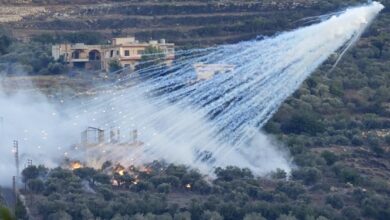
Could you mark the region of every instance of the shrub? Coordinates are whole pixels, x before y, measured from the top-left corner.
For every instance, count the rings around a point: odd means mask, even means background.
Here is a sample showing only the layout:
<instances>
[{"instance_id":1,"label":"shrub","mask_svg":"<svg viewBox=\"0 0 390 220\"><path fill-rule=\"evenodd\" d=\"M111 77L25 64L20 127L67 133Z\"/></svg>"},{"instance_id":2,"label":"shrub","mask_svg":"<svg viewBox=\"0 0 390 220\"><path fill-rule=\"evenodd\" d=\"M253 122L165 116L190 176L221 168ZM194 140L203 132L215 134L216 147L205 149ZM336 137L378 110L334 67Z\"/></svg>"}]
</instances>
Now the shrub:
<instances>
[{"instance_id":1,"label":"shrub","mask_svg":"<svg viewBox=\"0 0 390 220\"><path fill-rule=\"evenodd\" d=\"M327 164L328 165L332 165L338 160L338 156L335 154L329 151L325 151L321 153L321 155L325 160Z\"/></svg>"},{"instance_id":2,"label":"shrub","mask_svg":"<svg viewBox=\"0 0 390 220\"><path fill-rule=\"evenodd\" d=\"M277 170L271 173L271 177L274 179L286 179L287 177L287 173L283 170L279 168Z\"/></svg>"},{"instance_id":3,"label":"shrub","mask_svg":"<svg viewBox=\"0 0 390 220\"><path fill-rule=\"evenodd\" d=\"M334 208L339 209L343 208L344 204L344 202L341 196L337 195L331 195L326 197L326 203L331 205Z\"/></svg>"},{"instance_id":4,"label":"shrub","mask_svg":"<svg viewBox=\"0 0 390 220\"><path fill-rule=\"evenodd\" d=\"M281 125L281 130L286 133L293 133L297 134L306 133L311 135L315 135L324 131L325 129L324 125L317 117L310 113L300 113L292 116L286 123Z\"/></svg>"},{"instance_id":5,"label":"shrub","mask_svg":"<svg viewBox=\"0 0 390 220\"><path fill-rule=\"evenodd\" d=\"M313 184L319 181L321 177L321 173L318 169L309 167L305 167L305 168L298 170L293 171L292 176L296 179L304 180L302 181L306 184Z\"/></svg>"},{"instance_id":6,"label":"shrub","mask_svg":"<svg viewBox=\"0 0 390 220\"><path fill-rule=\"evenodd\" d=\"M362 208L365 215L371 217L375 219L384 220L390 219L390 211L389 206L390 208L390 203L387 198L384 197L380 195L372 195L362 201Z\"/></svg>"},{"instance_id":7,"label":"shrub","mask_svg":"<svg viewBox=\"0 0 390 220\"><path fill-rule=\"evenodd\" d=\"M157 188L158 192L163 193L170 193L171 189L171 185L167 183L163 183L159 185L158 186Z\"/></svg>"},{"instance_id":8,"label":"shrub","mask_svg":"<svg viewBox=\"0 0 390 220\"><path fill-rule=\"evenodd\" d=\"M65 72L66 70L66 66L60 63L50 63L48 66L48 70L50 74L60 74Z\"/></svg>"},{"instance_id":9,"label":"shrub","mask_svg":"<svg viewBox=\"0 0 390 220\"><path fill-rule=\"evenodd\" d=\"M14 219L10 211L11 210L6 209L8 208L2 207L0 204L0 219L5 220L12 220Z\"/></svg>"},{"instance_id":10,"label":"shrub","mask_svg":"<svg viewBox=\"0 0 390 220\"><path fill-rule=\"evenodd\" d=\"M121 62L120 64L119 60L113 59L115 60L111 60L109 63L109 71L111 72L115 72L121 69L122 69Z\"/></svg>"},{"instance_id":11,"label":"shrub","mask_svg":"<svg viewBox=\"0 0 390 220\"><path fill-rule=\"evenodd\" d=\"M279 220L296 220L298 219L294 216L290 214L288 215L281 214L283 215L281 215L276 219Z\"/></svg>"},{"instance_id":12,"label":"shrub","mask_svg":"<svg viewBox=\"0 0 390 220\"><path fill-rule=\"evenodd\" d=\"M204 211L200 219L201 220L223 220L223 218L218 212L206 210L207 211Z\"/></svg>"},{"instance_id":13,"label":"shrub","mask_svg":"<svg viewBox=\"0 0 390 220\"><path fill-rule=\"evenodd\" d=\"M385 140L386 144L390 145L390 135L387 135L385 138Z\"/></svg>"},{"instance_id":14,"label":"shrub","mask_svg":"<svg viewBox=\"0 0 390 220\"><path fill-rule=\"evenodd\" d=\"M191 214L188 212L179 212L181 213L176 213L174 216L174 220L191 220Z\"/></svg>"},{"instance_id":15,"label":"shrub","mask_svg":"<svg viewBox=\"0 0 390 220\"><path fill-rule=\"evenodd\" d=\"M360 211L358 211L360 210L354 207L346 207L342 210L342 214L346 219L351 220L359 220L361 215Z\"/></svg>"},{"instance_id":16,"label":"shrub","mask_svg":"<svg viewBox=\"0 0 390 220\"><path fill-rule=\"evenodd\" d=\"M360 146L364 144L364 142L363 138L358 135L354 135L352 138L351 143L355 146Z\"/></svg>"},{"instance_id":17,"label":"shrub","mask_svg":"<svg viewBox=\"0 0 390 220\"><path fill-rule=\"evenodd\" d=\"M360 183L362 179L358 172L355 170L351 168L347 167L343 167L339 165L338 165L333 168L337 176L342 182L346 183L348 182L356 185Z\"/></svg>"},{"instance_id":18,"label":"shrub","mask_svg":"<svg viewBox=\"0 0 390 220\"><path fill-rule=\"evenodd\" d=\"M140 63L134 68L137 70L146 69L146 68L158 65L160 65L164 64L165 59L165 55L162 50L153 46L149 46L144 50Z\"/></svg>"},{"instance_id":19,"label":"shrub","mask_svg":"<svg viewBox=\"0 0 390 220\"><path fill-rule=\"evenodd\" d=\"M30 179L32 180L28 180L27 184L29 189L33 192L35 193L39 193L43 192L45 188L44 185L43 181L39 179Z\"/></svg>"},{"instance_id":20,"label":"shrub","mask_svg":"<svg viewBox=\"0 0 390 220\"><path fill-rule=\"evenodd\" d=\"M5 54L9 52L9 47L10 47L12 43L12 39L7 35L3 34L0 34L0 55L1 55Z\"/></svg>"},{"instance_id":21,"label":"shrub","mask_svg":"<svg viewBox=\"0 0 390 220\"><path fill-rule=\"evenodd\" d=\"M245 215L243 220L267 220L259 213L250 213Z\"/></svg>"},{"instance_id":22,"label":"shrub","mask_svg":"<svg viewBox=\"0 0 390 220\"><path fill-rule=\"evenodd\" d=\"M219 167L215 169L215 173L217 176L217 180L230 181L238 179L251 179L254 177L251 171L250 170L245 168L243 169L238 168L238 167L229 166L224 169L223 169Z\"/></svg>"},{"instance_id":23,"label":"shrub","mask_svg":"<svg viewBox=\"0 0 390 220\"><path fill-rule=\"evenodd\" d=\"M278 191L285 193L286 195L292 199L297 199L299 195L304 193L305 191L304 187L301 185L297 183L293 182L281 182L283 183L279 183L276 189Z\"/></svg>"},{"instance_id":24,"label":"shrub","mask_svg":"<svg viewBox=\"0 0 390 220\"><path fill-rule=\"evenodd\" d=\"M27 220L28 218L26 209L21 200L18 198L16 202L15 208L14 212L15 210L15 217L18 219Z\"/></svg>"}]
</instances>

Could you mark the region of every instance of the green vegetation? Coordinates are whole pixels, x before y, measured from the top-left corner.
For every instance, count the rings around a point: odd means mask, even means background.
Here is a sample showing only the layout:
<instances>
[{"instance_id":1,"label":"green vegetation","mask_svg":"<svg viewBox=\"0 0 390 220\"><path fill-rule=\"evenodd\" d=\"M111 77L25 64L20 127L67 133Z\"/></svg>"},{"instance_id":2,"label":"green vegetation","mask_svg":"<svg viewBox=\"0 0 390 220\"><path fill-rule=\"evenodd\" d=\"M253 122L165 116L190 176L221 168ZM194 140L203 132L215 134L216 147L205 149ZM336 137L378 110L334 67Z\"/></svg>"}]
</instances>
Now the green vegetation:
<instances>
[{"instance_id":1,"label":"green vegetation","mask_svg":"<svg viewBox=\"0 0 390 220\"><path fill-rule=\"evenodd\" d=\"M78 43L82 42L88 44L93 44L104 43L103 37L99 33L93 32L87 32L69 33L60 35L46 34L42 34L31 37L33 38L28 42L18 41L5 30L0 30L0 71L4 71L7 75L18 75L22 74L35 75L53 75L66 73L68 71L68 67L59 60L54 60L51 55L51 48L52 44L65 42L72 43Z\"/></svg>"},{"instance_id":2,"label":"green vegetation","mask_svg":"<svg viewBox=\"0 0 390 220\"><path fill-rule=\"evenodd\" d=\"M55 74L60 74L66 72L67 68L64 64L54 60L51 55L51 45L37 42L26 42L28 43L21 42L14 40L10 40L13 38L7 34L1 35L0 33L0 71L4 71L7 75L15 75L26 74L33 75L38 74L42 75Z\"/></svg>"},{"instance_id":3,"label":"green vegetation","mask_svg":"<svg viewBox=\"0 0 390 220\"><path fill-rule=\"evenodd\" d=\"M165 56L164 52L160 49L152 46L148 46L144 51L142 55L140 63L137 65L135 69L138 70L146 69L149 67L155 66L163 64L162 61L164 61Z\"/></svg>"},{"instance_id":4,"label":"green vegetation","mask_svg":"<svg viewBox=\"0 0 390 220\"><path fill-rule=\"evenodd\" d=\"M35 35L32 37L31 41L40 43L45 44L65 43L78 43L82 42L83 43L92 45L97 44L102 44L107 43L104 39L104 38L100 33L96 32L88 32L78 31L80 32L70 33L65 33L61 34L55 33L53 34L47 33Z\"/></svg>"},{"instance_id":5,"label":"green vegetation","mask_svg":"<svg viewBox=\"0 0 390 220\"><path fill-rule=\"evenodd\" d=\"M232 167L216 169L214 181L203 177L197 172L178 165L150 164L151 173L131 168L123 176L112 172L112 163L107 163L99 170L84 168L72 171L61 169L46 170L42 167L28 168L23 173L32 200L28 205L32 208L33 214L48 219L92 219L97 216L103 219L215 219L272 219L302 219L306 220L347 219L372 219L385 220L390 219L390 163L390 28L389 0L382 1L387 7L352 50L348 52L336 68L331 71L337 55L331 58L315 73L285 103L263 129L288 147L297 167L289 174L282 170L277 170L266 178L256 178L249 170ZM6 31L0 31L0 68L11 74L18 74L21 69L30 74L58 74L66 72L65 66L50 57L50 44L64 41L68 42L103 43L102 39L112 37L92 32L54 34L58 27L67 31L77 29L92 30L111 28L114 36L125 35L127 30L140 28L136 33L137 38L144 40L164 38L186 47L203 46L241 41L254 38L258 35L269 35L299 26L295 21L305 17L323 14L361 1L327 0L306 8L299 7L287 10L265 9L259 4L253 2L249 5L242 1L240 6L228 0L225 5L220 1L204 5L175 5L175 1L167 0L160 4L133 5L111 9L124 18L112 20L99 19L88 21L81 21L54 19L30 24L53 32L34 36L29 43L18 41ZM144 64L153 64L157 57L145 54L162 54L152 48L142 56ZM85 15L105 16L106 10L83 11ZM168 15L208 14L219 13L219 16L172 16ZM127 18L126 15L154 15L149 18ZM116 70L120 67L112 63L110 70ZM147 68L151 65L139 65L138 69ZM239 12L245 15L230 14Z\"/></svg>"},{"instance_id":6,"label":"green vegetation","mask_svg":"<svg viewBox=\"0 0 390 220\"><path fill-rule=\"evenodd\" d=\"M71 171L63 168L48 169L33 166L26 168L23 172L23 179L29 182L26 193L30 210L35 210L33 215L45 219L89 219L93 218L110 219L165 219L169 220L182 219L221 219L232 220L243 219L247 220L262 219L278 220L283 219L313 219L317 220L338 219L386 219L390 218L388 194L390 189L387 185L384 189L386 193L381 193L377 190L368 188L369 180L362 178L351 169L337 164L331 168L336 179L331 181L320 181L320 178L330 179L323 175L315 168L308 168L294 171L289 181L284 178L257 178L247 169L240 169L235 167L217 168L215 172L215 179L211 180L203 176L198 172L181 165L165 164L156 161L140 169L132 166L122 171L117 173L119 165L113 166L109 162L98 170L86 167ZM340 187L346 182L364 186L352 186L346 191ZM334 186L327 185L332 181Z\"/></svg>"},{"instance_id":7,"label":"green vegetation","mask_svg":"<svg viewBox=\"0 0 390 220\"><path fill-rule=\"evenodd\" d=\"M9 52L9 49L12 44L12 38L11 36L7 34L5 30L0 30L0 55L3 55Z\"/></svg>"},{"instance_id":8,"label":"green vegetation","mask_svg":"<svg viewBox=\"0 0 390 220\"><path fill-rule=\"evenodd\" d=\"M0 204L0 220L14 220L14 218L11 213L7 208L3 207Z\"/></svg>"},{"instance_id":9,"label":"green vegetation","mask_svg":"<svg viewBox=\"0 0 390 220\"><path fill-rule=\"evenodd\" d=\"M119 61L120 60L115 59L113 61L112 59L109 63L109 71L111 72L115 72L121 69L122 69L122 67Z\"/></svg>"}]
</instances>

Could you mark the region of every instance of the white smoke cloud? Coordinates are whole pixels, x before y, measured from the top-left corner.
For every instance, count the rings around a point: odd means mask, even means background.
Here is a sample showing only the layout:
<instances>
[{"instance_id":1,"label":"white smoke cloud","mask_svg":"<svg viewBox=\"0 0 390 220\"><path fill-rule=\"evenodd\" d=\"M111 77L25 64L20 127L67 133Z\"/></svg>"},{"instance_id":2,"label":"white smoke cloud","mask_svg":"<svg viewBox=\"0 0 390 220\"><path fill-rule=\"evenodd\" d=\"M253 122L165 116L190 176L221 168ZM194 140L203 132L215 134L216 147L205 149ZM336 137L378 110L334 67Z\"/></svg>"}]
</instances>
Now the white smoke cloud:
<instances>
[{"instance_id":1,"label":"white smoke cloud","mask_svg":"<svg viewBox=\"0 0 390 220\"><path fill-rule=\"evenodd\" d=\"M0 144L0 184L10 184L11 178L15 173L12 146L13 139L19 141L22 168L27 159L32 159L35 164L55 165L60 163L66 154L88 160L89 164L97 166L106 160L118 161L126 165L160 159L175 163L184 163L209 175L216 166L233 165L250 168L256 175L263 175L278 168L290 171L291 162L287 152L283 150L268 137L258 131L272 116L284 100L293 93L312 72L334 52L352 45L384 6L374 2L365 6L349 9L323 22L259 41L250 41L203 50L196 50L180 52L195 55L179 60L175 65L169 76L154 77L136 85L130 80L130 88L126 87L126 79L119 84L110 85L103 90L106 94L84 99L81 105L76 102L52 104L42 95L35 91L20 91L12 95L4 93L4 89L0 86L0 115L3 119ZM192 67L197 62L225 64L234 64L234 71L218 75L211 80L194 83L195 74ZM80 134L88 125L106 130L106 143L89 149L87 154L70 146L80 144ZM114 128L121 130L120 143L108 144L108 132ZM144 142L142 146L129 144L131 140L130 134L134 129L138 129L140 141ZM149 92L166 91L156 97L150 97ZM150 74L161 74L160 70L151 69Z\"/></svg>"},{"instance_id":2,"label":"white smoke cloud","mask_svg":"<svg viewBox=\"0 0 390 220\"><path fill-rule=\"evenodd\" d=\"M13 141L17 140L19 144L20 162L20 169L23 169L28 159L32 159L35 164L44 164L49 165L59 164L60 157L72 143L78 143L79 139L79 134L76 130L81 130L81 127L70 124L66 117L61 115L57 108L52 104L49 103L45 96L41 94L36 90L19 90L15 87L15 91L8 93L4 93L5 89L0 84L0 115L1 119L0 130L0 172L2 176L0 179L0 184L8 185L12 183L12 176L16 175L16 168L13 151ZM34 87L28 84L22 86ZM0 80L3 82L11 82Z\"/></svg>"}]
</instances>

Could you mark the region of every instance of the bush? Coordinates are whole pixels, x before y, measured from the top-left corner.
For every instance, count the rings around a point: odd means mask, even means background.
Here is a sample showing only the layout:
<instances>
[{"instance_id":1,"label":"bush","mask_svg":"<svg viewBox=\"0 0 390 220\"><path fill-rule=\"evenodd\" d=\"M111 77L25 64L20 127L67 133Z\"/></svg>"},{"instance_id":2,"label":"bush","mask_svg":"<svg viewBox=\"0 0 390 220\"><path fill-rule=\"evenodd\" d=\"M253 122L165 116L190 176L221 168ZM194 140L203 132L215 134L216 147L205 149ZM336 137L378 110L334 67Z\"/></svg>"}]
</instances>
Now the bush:
<instances>
[{"instance_id":1,"label":"bush","mask_svg":"<svg viewBox=\"0 0 390 220\"><path fill-rule=\"evenodd\" d=\"M150 183L146 181L139 181L137 184L129 186L131 187L129 188L133 191L138 192L145 191L149 191L153 189L153 184Z\"/></svg>"},{"instance_id":2,"label":"bush","mask_svg":"<svg viewBox=\"0 0 390 220\"><path fill-rule=\"evenodd\" d=\"M171 192L171 185L167 183L163 183L159 185L158 186L157 188L158 192L162 193L166 193L166 194Z\"/></svg>"},{"instance_id":3,"label":"bush","mask_svg":"<svg viewBox=\"0 0 390 220\"><path fill-rule=\"evenodd\" d=\"M325 160L327 164L328 166L329 164L329 166L334 164L338 159L338 156L335 154L329 151L325 151L321 153L321 155Z\"/></svg>"},{"instance_id":4,"label":"bush","mask_svg":"<svg viewBox=\"0 0 390 220\"><path fill-rule=\"evenodd\" d=\"M362 179L358 172L355 170L351 168L347 167L343 167L339 165L333 168L337 176L342 182L347 183L351 183L355 185L359 184L360 183Z\"/></svg>"},{"instance_id":5,"label":"bush","mask_svg":"<svg viewBox=\"0 0 390 220\"><path fill-rule=\"evenodd\" d=\"M343 208L344 204L344 202L341 196L337 195L331 195L326 197L326 203L331 205L332 207L336 209L340 209Z\"/></svg>"},{"instance_id":6,"label":"bush","mask_svg":"<svg viewBox=\"0 0 390 220\"><path fill-rule=\"evenodd\" d=\"M271 173L271 177L274 179L286 179L287 177L287 173L283 170L279 168L276 171Z\"/></svg>"},{"instance_id":7,"label":"bush","mask_svg":"<svg viewBox=\"0 0 390 220\"><path fill-rule=\"evenodd\" d=\"M34 42L37 42L43 44L47 44L47 43L51 44L67 42L70 43L75 43L96 44L104 43L103 36L98 32L85 32L79 31L81 32L67 33L55 34L45 33L37 35L35 35L30 39Z\"/></svg>"},{"instance_id":8,"label":"bush","mask_svg":"<svg viewBox=\"0 0 390 220\"><path fill-rule=\"evenodd\" d=\"M385 140L386 144L390 145L390 135L387 135L385 138Z\"/></svg>"},{"instance_id":9,"label":"bush","mask_svg":"<svg viewBox=\"0 0 390 220\"><path fill-rule=\"evenodd\" d=\"M14 219L10 211L11 210L6 209L8 208L2 207L0 204L0 219L5 220L12 220Z\"/></svg>"},{"instance_id":10,"label":"bush","mask_svg":"<svg viewBox=\"0 0 390 220\"><path fill-rule=\"evenodd\" d=\"M243 220L267 220L259 213L250 213L245 215Z\"/></svg>"},{"instance_id":11,"label":"bush","mask_svg":"<svg viewBox=\"0 0 390 220\"><path fill-rule=\"evenodd\" d=\"M316 117L312 114L308 113L299 113L301 114L296 114L291 117L286 123L282 124L281 129L283 132L288 133L292 133L297 134L306 133L311 135L315 135L324 131L325 129L324 124Z\"/></svg>"},{"instance_id":12,"label":"bush","mask_svg":"<svg viewBox=\"0 0 390 220\"><path fill-rule=\"evenodd\" d=\"M116 60L111 60L109 63L109 71L111 72L115 72L122 69L121 62L120 64L119 60L114 59Z\"/></svg>"},{"instance_id":13,"label":"bush","mask_svg":"<svg viewBox=\"0 0 390 220\"><path fill-rule=\"evenodd\" d=\"M135 68L135 70L139 70L146 69L150 67L164 64L165 60L165 55L162 50L158 48L153 46L148 46L144 51L140 62Z\"/></svg>"},{"instance_id":14,"label":"bush","mask_svg":"<svg viewBox=\"0 0 390 220\"><path fill-rule=\"evenodd\" d=\"M279 216L276 220L297 220L297 218L295 216L291 215L292 214L286 215L283 214Z\"/></svg>"},{"instance_id":15,"label":"bush","mask_svg":"<svg viewBox=\"0 0 390 220\"><path fill-rule=\"evenodd\" d=\"M72 216L71 216L65 211L61 211L63 210L59 211L55 213L49 215L47 219L50 220L59 220L57 219L66 220L72 220Z\"/></svg>"},{"instance_id":16,"label":"bush","mask_svg":"<svg viewBox=\"0 0 390 220\"><path fill-rule=\"evenodd\" d=\"M39 179L30 179L32 180L28 180L27 184L29 189L33 192L36 193L42 193L44 191L45 187L43 181Z\"/></svg>"},{"instance_id":17,"label":"bush","mask_svg":"<svg viewBox=\"0 0 390 220\"><path fill-rule=\"evenodd\" d=\"M60 63L50 63L48 66L48 70L50 74L60 74L65 72L67 68L66 67L66 66Z\"/></svg>"},{"instance_id":18,"label":"bush","mask_svg":"<svg viewBox=\"0 0 390 220\"><path fill-rule=\"evenodd\" d=\"M161 176L155 176L150 179L150 182L157 186L163 183L167 183L172 186L174 187L178 187L180 184L180 179L178 177L169 175L165 175Z\"/></svg>"},{"instance_id":19,"label":"bush","mask_svg":"<svg viewBox=\"0 0 390 220\"><path fill-rule=\"evenodd\" d=\"M224 169L220 168L216 168L215 171L216 176L217 174L217 180L230 181L240 179L251 179L254 177L251 171L250 170L245 168L243 169L238 168L238 167L229 166Z\"/></svg>"},{"instance_id":20,"label":"bush","mask_svg":"<svg viewBox=\"0 0 390 220\"><path fill-rule=\"evenodd\" d=\"M305 168L298 170L296 170L292 172L292 176L296 179L304 180L303 181L304 183L310 185L308 184L313 184L319 181L321 177L321 173L318 169L309 167L305 167Z\"/></svg>"},{"instance_id":21,"label":"bush","mask_svg":"<svg viewBox=\"0 0 390 220\"><path fill-rule=\"evenodd\" d=\"M360 146L364 144L364 142L363 138L358 135L354 135L352 138L351 143L355 146Z\"/></svg>"},{"instance_id":22,"label":"bush","mask_svg":"<svg viewBox=\"0 0 390 220\"><path fill-rule=\"evenodd\" d=\"M384 220L390 219L390 204L389 200L384 197L380 195L373 195L368 198L364 199L362 202L362 208L365 215L371 217L375 219Z\"/></svg>"},{"instance_id":23,"label":"bush","mask_svg":"<svg viewBox=\"0 0 390 220\"><path fill-rule=\"evenodd\" d=\"M12 39L7 35L3 34L0 34L0 55L3 55L9 52L9 47L10 47L12 43Z\"/></svg>"},{"instance_id":24,"label":"bush","mask_svg":"<svg viewBox=\"0 0 390 220\"><path fill-rule=\"evenodd\" d=\"M361 215L360 211L359 210L359 209L352 207L346 207L342 210L342 214L346 219L351 220L359 220Z\"/></svg>"},{"instance_id":25,"label":"bush","mask_svg":"<svg viewBox=\"0 0 390 220\"><path fill-rule=\"evenodd\" d=\"M28 218L26 209L22 202L18 197L16 202L15 209L15 217L18 219L27 220Z\"/></svg>"},{"instance_id":26,"label":"bush","mask_svg":"<svg viewBox=\"0 0 390 220\"><path fill-rule=\"evenodd\" d=\"M191 214L188 212L182 212L180 213L176 213L174 216L174 220L191 220Z\"/></svg>"},{"instance_id":27,"label":"bush","mask_svg":"<svg viewBox=\"0 0 390 220\"><path fill-rule=\"evenodd\" d=\"M305 191L304 187L301 185L297 183L293 182L281 182L283 183L279 183L276 189L278 191L285 193L286 195L292 199L297 199L299 195L304 193Z\"/></svg>"}]
</instances>

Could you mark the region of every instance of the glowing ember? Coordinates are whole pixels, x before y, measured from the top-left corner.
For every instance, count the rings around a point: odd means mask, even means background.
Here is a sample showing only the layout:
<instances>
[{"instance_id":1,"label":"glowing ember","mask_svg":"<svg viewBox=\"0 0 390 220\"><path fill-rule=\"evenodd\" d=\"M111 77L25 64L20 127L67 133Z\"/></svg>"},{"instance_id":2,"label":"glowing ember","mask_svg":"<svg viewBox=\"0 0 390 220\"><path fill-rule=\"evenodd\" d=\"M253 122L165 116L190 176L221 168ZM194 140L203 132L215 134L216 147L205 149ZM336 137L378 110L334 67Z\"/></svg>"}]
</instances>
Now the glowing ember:
<instances>
[{"instance_id":1,"label":"glowing ember","mask_svg":"<svg viewBox=\"0 0 390 220\"><path fill-rule=\"evenodd\" d=\"M74 161L75 162L71 162L70 165L70 169L73 170L79 169L83 167L83 166L80 162Z\"/></svg>"},{"instance_id":2,"label":"glowing ember","mask_svg":"<svg viewBox=\"0 0 390 220\"><path fill-rule=\"evenodd\" d=\"M117 180L112 180L111 183L113 186L119 186L119 184Z\"/></svg>"},{"instance_id":3,"label":"glowing ember","mask_svg":"<svg viewBox=\"0 0 390 220\"><path fill-rule=\"evenodd\" d=\"M141 166L139 170L141 171L139 172L143 172L147 174L148 174L152 173L152 169L150 167L142 166Z\"/></svg>"},{"instance_id":4,"label":"glowing ember","mask_svg":"<svg viewBox=\"0 0 390 220\"><path fill-rule=\"evenodd\" d=\"M114 169L114 172L120 175L121 176L123 176L124 175L126 171L125 167L121 166L123 165L118 164Z\"/></svg>"}]
</instances>

